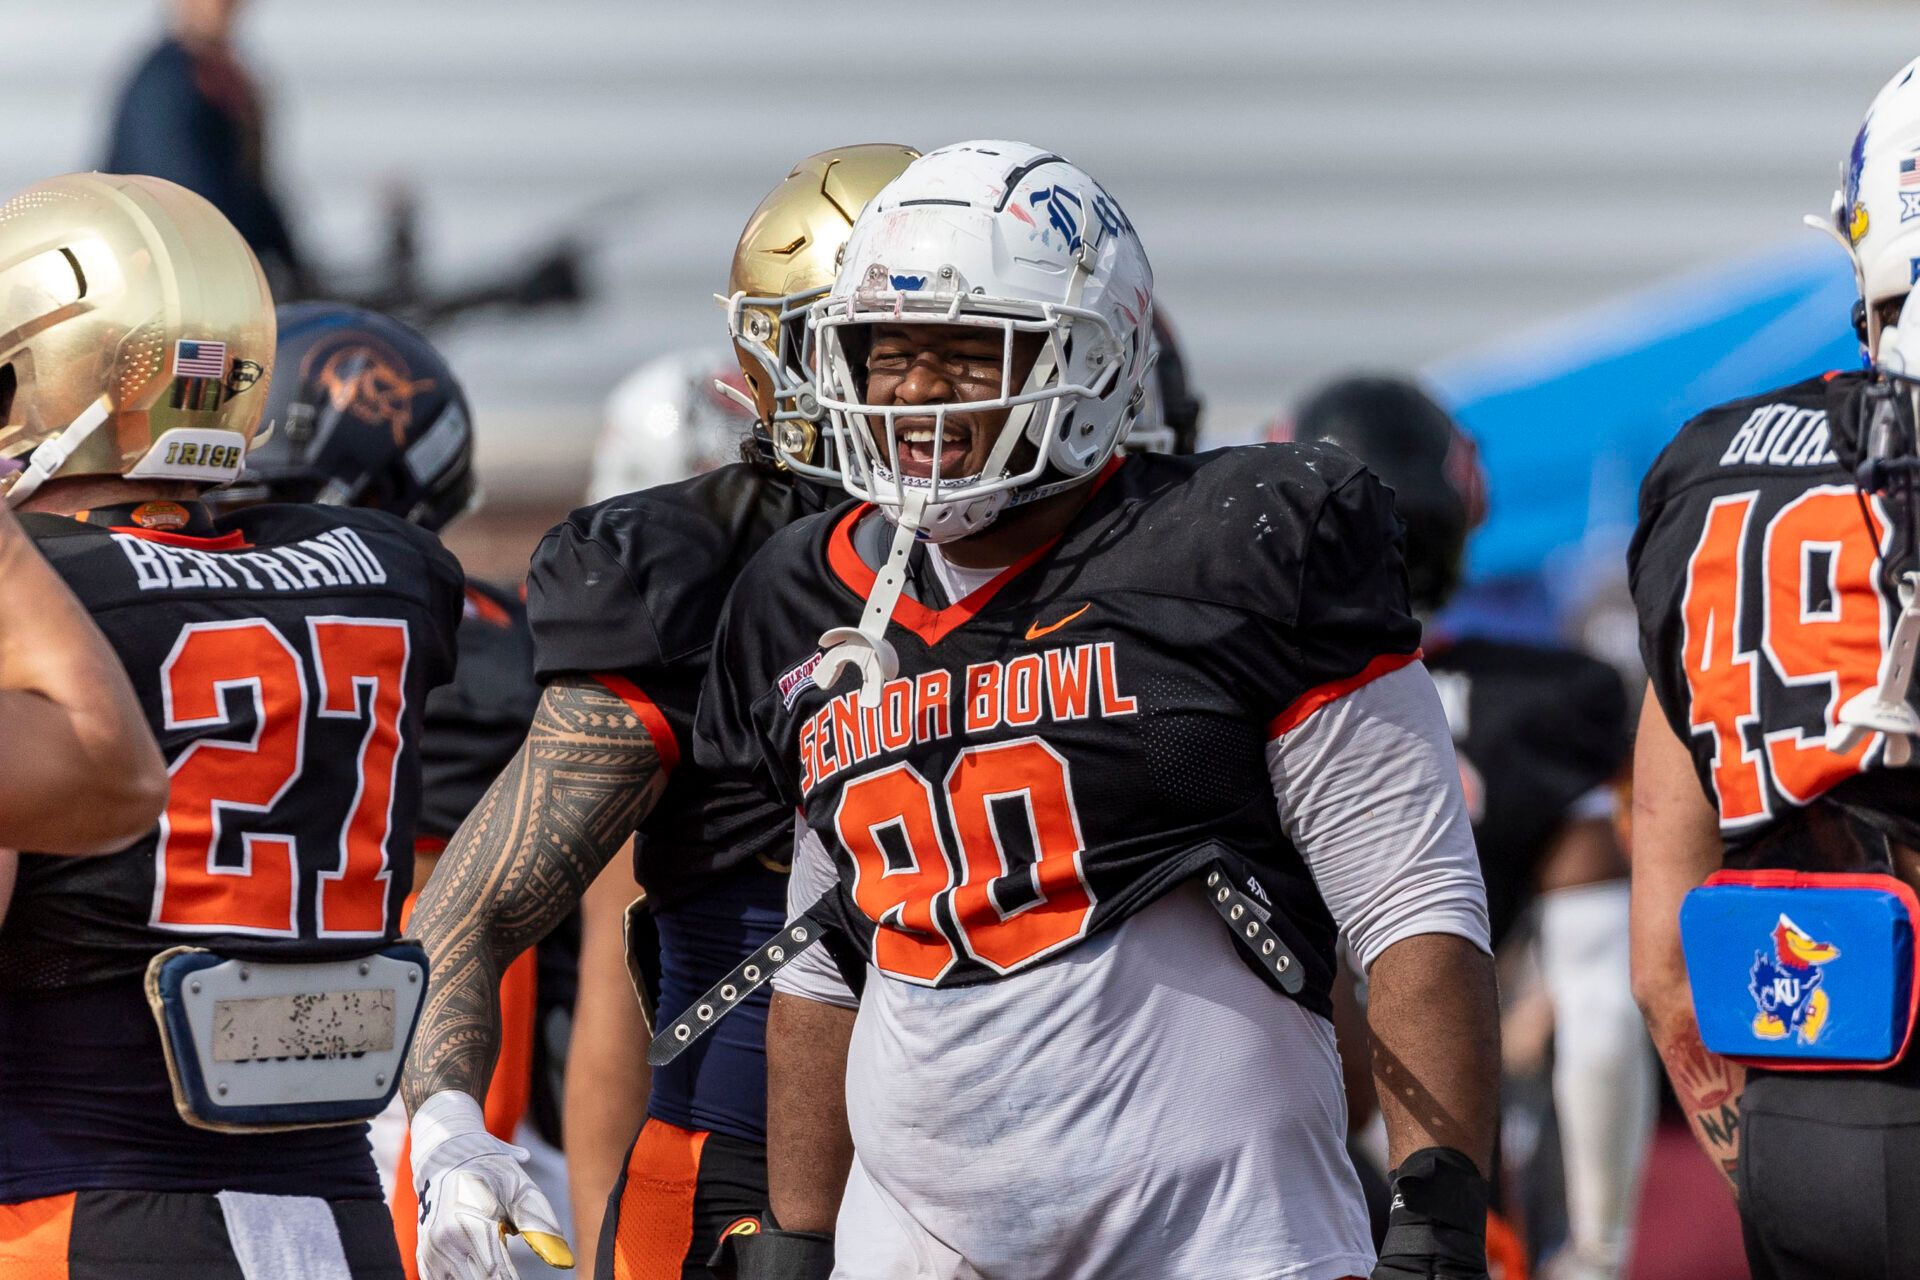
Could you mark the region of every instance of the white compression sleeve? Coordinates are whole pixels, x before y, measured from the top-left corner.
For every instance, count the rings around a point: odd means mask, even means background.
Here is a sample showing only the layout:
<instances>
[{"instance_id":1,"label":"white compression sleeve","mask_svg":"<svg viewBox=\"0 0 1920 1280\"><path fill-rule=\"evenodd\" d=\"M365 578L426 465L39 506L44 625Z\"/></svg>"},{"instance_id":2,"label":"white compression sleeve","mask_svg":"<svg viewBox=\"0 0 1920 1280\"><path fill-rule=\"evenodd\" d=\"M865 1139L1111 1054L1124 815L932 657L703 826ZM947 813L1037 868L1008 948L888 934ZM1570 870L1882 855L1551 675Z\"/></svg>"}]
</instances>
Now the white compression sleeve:
<instances>
[{"instance_id":1,"label":"white compression sleeve","mask_svg":"<svg viewBox=\"0 0 1920 1280\"><path fill-rule=\"evenodd\" d=\"M825 944L808 948L772 977L772 985L776 991L843 1008L857 1008L859 1001L845 981ZM792 866L787 899L787 917L790 921L815 903L835 882L837 874L832 858L813 831L800 819L796 819Z\"/></svg>"},{"instance_id":2,"label":"white compression sleeve","mask_svg":"<svg viewBox=\"0 0 1920 1280\"><path fill-rule=\"evenodd\" d=\"M1584 1276L1614 1277L1624 1265L1640 1176L1655 1116L1655 1065L1630 987L1628 882L1619 880L1547 892L1541 897L1540 947L1542 972L1555 1009L1554 1099L1561 1133L1572 1250Z\"/></svg>"},{"instance_id":3,"label":"white compression sleeve","mask_svg":"<svg viewBox=\"0 0 1920 1280\"><path fill-rule=\"evenodd\" d=\"M1459 770L1441 703L1424 666L1417 662L1383 675L1317 709L1307 720L1268 742L1267 756L1283 828L1307 862L1321 894L1364 971L1390 944L1425 932L1455 934L1491 951L1484 884L1459 781Z\"/></svg>"}]
</instances>

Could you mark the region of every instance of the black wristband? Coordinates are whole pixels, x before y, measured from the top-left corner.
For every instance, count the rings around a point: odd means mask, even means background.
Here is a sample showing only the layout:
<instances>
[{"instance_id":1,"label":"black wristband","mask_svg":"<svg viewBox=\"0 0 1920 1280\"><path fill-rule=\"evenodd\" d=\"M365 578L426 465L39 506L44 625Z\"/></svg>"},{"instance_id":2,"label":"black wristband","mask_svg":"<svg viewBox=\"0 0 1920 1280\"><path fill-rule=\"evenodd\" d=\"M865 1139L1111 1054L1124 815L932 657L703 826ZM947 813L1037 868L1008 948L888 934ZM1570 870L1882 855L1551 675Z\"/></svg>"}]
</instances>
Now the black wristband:
<instances>
[{"instance_id":1,"label":"black wristband","mask_svg":"<svg viewBox=\"0 0 1920 1280\"><path fill-rule=\"evenodd\" d=\"M833 1236L821 1234L764 1229L754 1233L736 1233L723 1237L708 1265L718 1280L829 1280L834 1266Z\"/></svg>"},{"instance_id":2,"label":"black wristband","mask_svg":"<svg viewBox=\"0 0 1920 1280\"><path fill-rule=\"evenodd\" d=\"M1490 1198L1490 1184L1464 1154L1451 1148L1431 1147L1412 1153L1391 1175L1392 1194L1386 1234L1380 1249L1381 1266L1416 1275L1468 1279L1487 1275L1486 1224Z\"/></svg>"}]
</instances>

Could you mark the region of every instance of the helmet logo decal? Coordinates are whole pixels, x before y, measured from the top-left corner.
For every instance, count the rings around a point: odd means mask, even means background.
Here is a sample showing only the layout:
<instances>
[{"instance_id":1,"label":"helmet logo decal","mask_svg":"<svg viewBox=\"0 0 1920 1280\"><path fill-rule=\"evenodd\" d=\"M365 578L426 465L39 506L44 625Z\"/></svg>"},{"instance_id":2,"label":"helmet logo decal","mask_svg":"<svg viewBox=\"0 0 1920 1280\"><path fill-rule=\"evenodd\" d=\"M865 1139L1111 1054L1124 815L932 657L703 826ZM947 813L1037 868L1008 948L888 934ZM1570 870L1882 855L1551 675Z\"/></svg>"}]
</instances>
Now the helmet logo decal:
<instances>
[{"instance_id":1,"label":"helmet logo decal","mask_svg":"<svg viewBox=\"0 0 1920 1280\"><path fill-rule=\"evenodd\" d=\"M224 397L224 380L227 374L227 344L222 341L180 339L175 342L172 364L173 381L170 402L172 408L194 412L213 412L220 410Z\"/></svg>"},{"instance_id":2,"label":"helmet logo decal","mask_svg":"<svg viewBox=\"0 0 1920 1280\"><path fill-rule=\"evenodd\" d=\"M223 379L227 372L227 347L225 342L203 341L180 339L175 344L172 372L175 377Z\"/></svg>"},{"instance_id":3,"label":"helmet logo decal","mask_svg":"<svg viewBox=\"0 0 1920 1280\"><path fill-rule=\"evenodd\" d=\"M1093 199L1092 206L1094 214L1109 235L1124 232L1129 235L1136 235L1135 229L1120 208L1103 192L1097 192Z\"/></svg>"},{"instance_id":4,"label":"helmet logo decal","mask_svg":"<svg viewBox=\"0 0 1920 1280\"><path fill-rule=\"evenodd\" d=\"M1077 253L1081 249L1080 220L1082 201L1078 195L1064 186L1057 185L1033 192L1028 201L1037 213L1044 201L1050 228L1061 232L1069 252ZM1043 230L1043 243L1047 235Z\"/></svg>"},{"instance_id":5,"label":"helmet logo decal","mask_svg":"<svg viewBox=\"0 0 1920 1280\"><path fill-rule=\"evenodd\" d=\"M229 397L237 395L255 386L260 380L264 372L263 366L258 362L236 357L232 363L232 367L226 382L226 392Z\"/></svg>"},{"instance_id":6,"label":"helmet logo decal","mask_svg":"<svg viewBox=\"0 0 1920 1280\"><path fill-rule=\"evenodd\" d=\"M924 289L927 281L927 276L895 275L889 275L890 286L896 291L918 291Z\"/></svg>"},{"instance_id":7,"label":"helmet logo decal","mask_svg":"<svg viewBox=\"0 0 1920 1280\"><path fill-rule=\"evenodd\" d=\"M349 345L330 352L313 379L325 391L330 407L366 423L388 427L397 446L405 443L407 429L412 420L412 398L436 386L433 378L413 380L406 364L395 354L365 345Z\"/></svg>"}]
</instances>

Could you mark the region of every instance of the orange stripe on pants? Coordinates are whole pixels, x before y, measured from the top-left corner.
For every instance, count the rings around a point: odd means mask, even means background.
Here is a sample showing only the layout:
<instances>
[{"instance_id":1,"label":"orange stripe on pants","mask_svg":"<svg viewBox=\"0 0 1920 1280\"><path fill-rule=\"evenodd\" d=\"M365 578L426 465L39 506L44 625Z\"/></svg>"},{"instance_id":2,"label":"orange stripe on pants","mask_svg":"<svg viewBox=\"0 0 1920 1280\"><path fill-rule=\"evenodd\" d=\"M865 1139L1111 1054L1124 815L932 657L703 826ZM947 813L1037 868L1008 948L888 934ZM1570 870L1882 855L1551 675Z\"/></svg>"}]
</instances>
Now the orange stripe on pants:
<instances>
[{"instance_id":1,"label":"orange stripe on pants","mask_svg":"<svg viewBox=\"0 0 1920 1280\"><path fill-rule=\"evenodd\" d=\"M69 1280L68 1253L76 1193L65 1194L0 1206L0 1275L9 1280Z\"/></svg>"},{"instance_id":2,"label":"orange stripe on pants","mask_svg":"<svg viewBox=\"0 0 1920 1280\"><path fill-rule=\"evenodd\" d=\"M693 1237L693 1212L701 1154L708 1133L683 1129L652 1117L646 1120L630 1152L618 1207L613 1270L614 1280L679 1280Z\"/></svg>"},{"instance_id":3,"label":"orange stripe on pants","mask_svg":"<svg viewBox=\"0 0 1920 1280\"><path fill-rule=\"evenodd\" d=\"M531 1093L536 991L536 952L530 947L510 965L500 982L502 1043L483 1108L487 1129L494 1136L510 1143L528 1107ZM402 1261L408 1280L418 1280L416 1255L419 1220L418 1200L412 1181L409 1138L403 1145L395 1178L391 1208ZM402 922L409 916L418 894L408 898Z\"/></svg>"}]
</instances>

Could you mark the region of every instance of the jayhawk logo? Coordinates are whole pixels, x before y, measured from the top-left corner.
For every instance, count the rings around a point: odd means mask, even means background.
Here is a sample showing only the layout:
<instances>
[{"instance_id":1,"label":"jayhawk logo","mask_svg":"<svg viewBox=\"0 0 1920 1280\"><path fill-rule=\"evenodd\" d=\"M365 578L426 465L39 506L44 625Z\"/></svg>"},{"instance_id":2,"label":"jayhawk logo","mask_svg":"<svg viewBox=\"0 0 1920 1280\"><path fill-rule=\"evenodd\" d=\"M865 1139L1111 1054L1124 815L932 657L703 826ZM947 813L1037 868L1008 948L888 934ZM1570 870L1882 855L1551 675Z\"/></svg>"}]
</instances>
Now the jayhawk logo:
<instances>
[{"instance_id":1,"label":"jayhawk logo","mask_svg":"<svg viewBox=\"0 0 1920 1280\"><path fill-rule=\"evenodd\" d=\"M1772 935L1772 953L1756 952L1748 986L1758 1008L1751 1030L1762 1040L1780 1040L1797 1033L1802 1044L1813 1044L1821 1033L1829 1012L1829 996L1822 988L1824 966L1841 955L1834 944L1818 942L1782 913Z\"/></svg>"}]
</instances>

